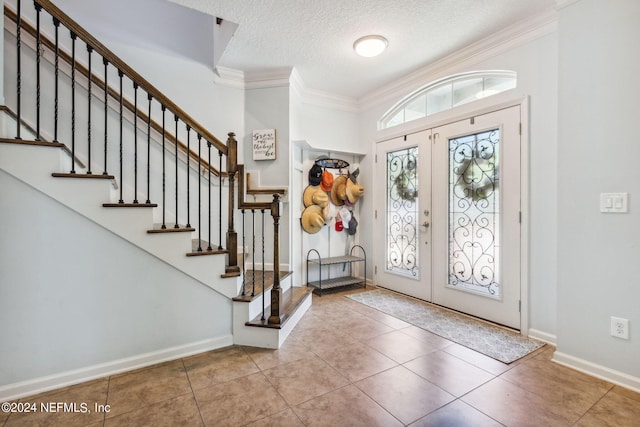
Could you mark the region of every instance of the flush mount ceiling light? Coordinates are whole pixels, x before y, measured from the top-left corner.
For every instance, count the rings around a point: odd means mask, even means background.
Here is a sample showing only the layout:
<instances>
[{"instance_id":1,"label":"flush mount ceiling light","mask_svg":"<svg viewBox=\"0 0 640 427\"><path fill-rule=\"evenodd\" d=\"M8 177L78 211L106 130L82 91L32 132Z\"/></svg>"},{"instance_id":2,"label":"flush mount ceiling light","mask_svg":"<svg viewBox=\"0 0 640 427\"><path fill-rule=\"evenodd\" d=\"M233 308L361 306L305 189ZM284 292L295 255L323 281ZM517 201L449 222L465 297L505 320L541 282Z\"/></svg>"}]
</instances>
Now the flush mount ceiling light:
<instances>
[{"instance_id":1,"label":"flush mount ceiling light","mask_svg":"<svg viewBox=\"0 0 640 427\"><path fill-rule=\"evenodd\" d=\"M354 49L358 55L365 57L374 57L381 54L386 48L388 44L387 39L382 36L378 35L367 35L356 40L353 45Z\"/></svg>"}]
</instances>

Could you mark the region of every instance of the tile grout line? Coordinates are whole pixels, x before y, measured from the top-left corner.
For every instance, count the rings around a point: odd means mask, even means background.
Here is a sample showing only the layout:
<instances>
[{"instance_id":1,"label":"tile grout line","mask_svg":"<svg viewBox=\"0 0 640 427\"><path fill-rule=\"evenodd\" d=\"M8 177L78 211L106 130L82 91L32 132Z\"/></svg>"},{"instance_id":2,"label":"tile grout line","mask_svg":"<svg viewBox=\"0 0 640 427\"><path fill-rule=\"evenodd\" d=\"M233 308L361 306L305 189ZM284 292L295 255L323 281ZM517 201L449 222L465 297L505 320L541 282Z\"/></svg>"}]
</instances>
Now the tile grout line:
<instances>
[{"instance_id":1,"label":"tile grout line","mask_svg":"<svg viewBox=\"0 0 640 427\"><path fill-rule=\"evenodd\" d=\"M184 358L181 358L180 361L185 371L185 375L186 375L190 390L198 411L199 416L203 426L205 426L206 425L203 418L198 401L196 397L195 392L192 385L184 360Z\"/></svg>"}]
</instances>

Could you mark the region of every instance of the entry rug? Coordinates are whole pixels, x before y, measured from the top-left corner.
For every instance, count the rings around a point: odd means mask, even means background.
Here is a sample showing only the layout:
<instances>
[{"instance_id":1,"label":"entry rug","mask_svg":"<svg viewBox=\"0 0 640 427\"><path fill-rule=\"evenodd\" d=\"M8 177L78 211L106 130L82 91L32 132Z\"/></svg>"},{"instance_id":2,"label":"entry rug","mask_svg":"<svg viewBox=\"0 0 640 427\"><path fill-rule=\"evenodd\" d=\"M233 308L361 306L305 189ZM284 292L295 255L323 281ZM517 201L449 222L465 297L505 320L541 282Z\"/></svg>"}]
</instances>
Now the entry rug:
<instances>
[{"instance_id":1,"label":"entry rug","mask_svg":"<svg viewBox=\"0 0 640 427\"><path fill-rule=\"evenodd\" d=\"M409 323L479 352L507 364L512 362L543 346L544 343L527 338L515 332L458 314L402 295L382 290L374 290L346 296L354 300Z\"/></svg>"}]
</instances>

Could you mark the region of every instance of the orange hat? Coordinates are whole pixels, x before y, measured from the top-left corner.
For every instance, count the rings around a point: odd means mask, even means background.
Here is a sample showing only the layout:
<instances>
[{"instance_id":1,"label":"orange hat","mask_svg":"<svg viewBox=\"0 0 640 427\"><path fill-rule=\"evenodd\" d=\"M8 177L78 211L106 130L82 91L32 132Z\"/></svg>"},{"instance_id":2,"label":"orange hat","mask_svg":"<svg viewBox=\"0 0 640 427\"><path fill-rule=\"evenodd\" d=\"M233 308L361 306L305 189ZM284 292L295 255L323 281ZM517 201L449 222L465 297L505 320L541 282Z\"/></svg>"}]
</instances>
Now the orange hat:
<instances>
[{"instance_id":1,"label":"orange hat","mask_svg":"<svg viewBox=\"0 0 640 427\"><path fill-rule=\"evenodd\" d=\"M332 190L332 188L334 181L334 177L332 173L325 170L324 170L322 174L322 179L320 185L320 186L324 191L328 192Z\"/></svg>"}]
</instances>

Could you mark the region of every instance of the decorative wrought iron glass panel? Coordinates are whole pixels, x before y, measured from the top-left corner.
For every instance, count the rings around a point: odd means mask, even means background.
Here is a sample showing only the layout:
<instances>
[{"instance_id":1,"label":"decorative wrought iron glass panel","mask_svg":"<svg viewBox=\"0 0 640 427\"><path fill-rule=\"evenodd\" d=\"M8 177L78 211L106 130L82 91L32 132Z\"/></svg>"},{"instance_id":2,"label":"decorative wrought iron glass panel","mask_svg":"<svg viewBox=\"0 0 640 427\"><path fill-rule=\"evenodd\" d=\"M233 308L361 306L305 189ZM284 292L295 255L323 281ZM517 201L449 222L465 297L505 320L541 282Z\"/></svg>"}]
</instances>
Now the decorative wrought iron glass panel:
<instances>
[{"instance_id":1,"label":"decorative wrought iron glass panel","mask_svg":"<svg viewBox=\"0 0 640 427\"><path fill-rule=\"evenodd\" d=\"M418 251L418 162L418 146L387 153L387 165L386 188L387 199L386 206L387 212L386 219L386 245L387 251L386 270L411 277L419 278Z\"/></svg>"},{"instance_id":2,"label":"decorative wrought iron glass panel","mask_svg":"<svg viewBox=\"0 0 640 427\"><path fill-rule=\"evenodd\" d=\"M501 294L499 259L500 206L499 187L499 149L500 131L493 130L449 140L449 286L499 299Z\"/></svg>"}]
</instances>

